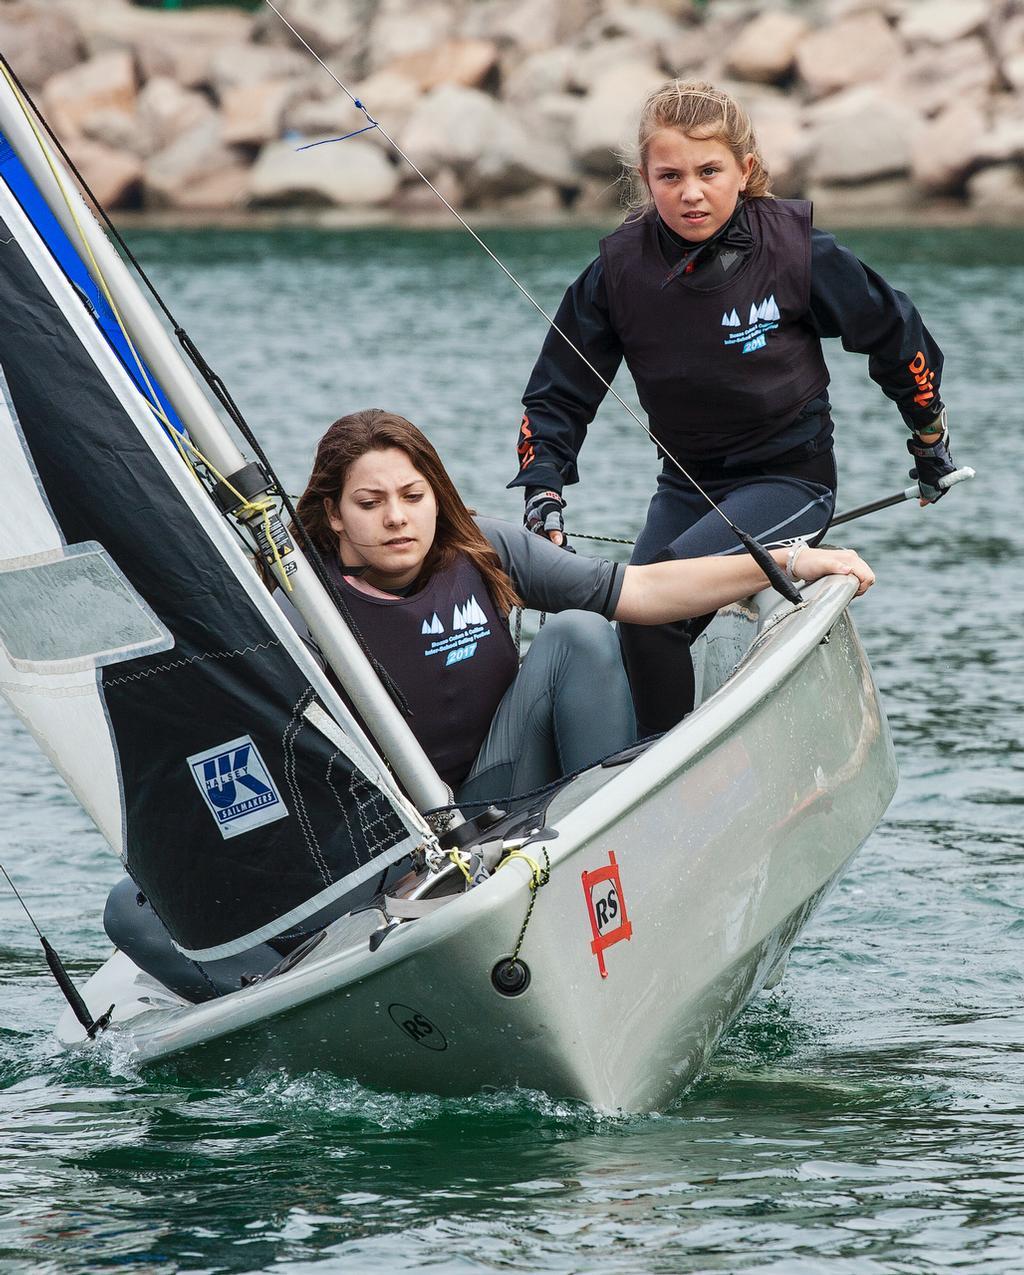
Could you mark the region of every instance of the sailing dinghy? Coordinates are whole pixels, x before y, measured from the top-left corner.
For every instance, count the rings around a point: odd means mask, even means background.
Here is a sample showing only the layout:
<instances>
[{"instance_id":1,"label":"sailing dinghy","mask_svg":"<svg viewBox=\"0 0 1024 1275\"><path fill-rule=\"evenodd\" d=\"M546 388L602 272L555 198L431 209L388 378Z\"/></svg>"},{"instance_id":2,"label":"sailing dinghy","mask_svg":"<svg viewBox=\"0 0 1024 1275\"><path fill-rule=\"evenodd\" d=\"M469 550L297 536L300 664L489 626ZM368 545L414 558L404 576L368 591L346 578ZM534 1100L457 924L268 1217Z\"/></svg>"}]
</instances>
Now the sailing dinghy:
<instances>
[{"instance_id":1,"label":"sailing dinghy","mask_svg":"<svg viewBox=\"0 0 1024 1275\"><path fill-rule=\"evenodd\" d=\"M780 970L802 927L882 816L896 786L895 755L868 662L847 610L856 582L836 576L805 588L798 607L769 591L720 613L699 644L699 708L660 740L617 756L524 803L463 820L315 570L284 527L274 477L241 453L7 76L0 82L0 271L6 316L0 328L0 453L8 510L0 580L0 689L125 864L131 880L112 893L106 921L118 948L82 990L88 1013L65 1013L56 1031L68 1047L113 1041L140 1066L164 1060L205 1075L267 1067L322 1068L383 1088L457 1094L516 1084L627 1111L661 1108L698 1073L731 1020ZM295 635L253 566L258 557L291 597L346 691L344 700Z\"/></svg>"}]
</instances>

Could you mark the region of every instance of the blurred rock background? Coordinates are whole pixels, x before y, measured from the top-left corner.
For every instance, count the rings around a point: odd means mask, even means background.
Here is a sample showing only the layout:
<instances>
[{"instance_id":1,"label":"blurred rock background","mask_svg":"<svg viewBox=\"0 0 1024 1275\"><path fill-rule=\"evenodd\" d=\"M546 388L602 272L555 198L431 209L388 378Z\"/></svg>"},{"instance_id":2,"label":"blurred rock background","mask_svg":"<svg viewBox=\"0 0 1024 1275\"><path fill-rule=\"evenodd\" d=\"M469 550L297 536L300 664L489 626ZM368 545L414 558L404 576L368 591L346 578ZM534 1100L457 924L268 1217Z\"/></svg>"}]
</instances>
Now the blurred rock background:
<instances>
[{"instance_id":1,"label":"blurred rock background","mask_svg":"<svg viewBox=\"0 0 1024 1275\"><path fill-rule=\"evenodd\" d=\"M750 110L779 195L814 198L820 212L861 220L946 216L1024 224L1024 0L703 0L274 0L291 23L454 205L520 220L573 216L611 221L619 201L617 154L633 140L639 105L649 90L671 75L705 78L732 90ZM438 202L374 129L338 144L299 151L303 143L350 134L367 120L265 4L187 4L186 0L0 0L0 47L105 205L214 217L260 208L340 208L368 215L433 213Z\"/></svg>"}]
</instances>

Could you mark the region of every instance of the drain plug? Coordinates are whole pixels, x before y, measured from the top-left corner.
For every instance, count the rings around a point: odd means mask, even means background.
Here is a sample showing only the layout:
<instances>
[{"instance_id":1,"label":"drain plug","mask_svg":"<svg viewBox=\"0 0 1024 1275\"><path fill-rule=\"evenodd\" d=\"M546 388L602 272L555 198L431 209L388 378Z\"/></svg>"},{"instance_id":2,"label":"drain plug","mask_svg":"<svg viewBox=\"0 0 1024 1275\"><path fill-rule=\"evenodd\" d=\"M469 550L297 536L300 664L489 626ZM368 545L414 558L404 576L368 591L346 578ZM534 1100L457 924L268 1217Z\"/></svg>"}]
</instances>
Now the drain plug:
<instances>
[{"instance_id":1,"label":"drain plug","mask_svg":"<svg viewBox=\"0 0 1024 1275\"><path fill-rule=\"evenodd\" d=\"M523 993L529 985L531 977L528 966L519 959L510 959L506 958L496 964L492 971L492 982L496 990L504 996L514 997Z\"/></svg>"}]
</instances>

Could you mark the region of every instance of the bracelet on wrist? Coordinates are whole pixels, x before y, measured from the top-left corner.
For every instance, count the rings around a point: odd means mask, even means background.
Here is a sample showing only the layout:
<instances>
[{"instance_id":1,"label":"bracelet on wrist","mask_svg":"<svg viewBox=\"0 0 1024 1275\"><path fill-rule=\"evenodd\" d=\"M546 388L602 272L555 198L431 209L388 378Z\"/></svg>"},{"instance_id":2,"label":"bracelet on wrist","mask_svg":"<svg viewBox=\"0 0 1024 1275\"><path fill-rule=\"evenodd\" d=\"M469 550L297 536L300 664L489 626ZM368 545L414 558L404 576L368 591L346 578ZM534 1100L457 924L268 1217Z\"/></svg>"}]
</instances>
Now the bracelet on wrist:
<instances>
[{"instance_id":1,"label":"bracelet on wrist","mask_svg":"<svg viewBox=\"0 0 1024 1275\"><path fill-rule=\"evenodd\" d=\"M795 565L798 557L803 550L807 548L807 543L801 540L794 543L790 548L788 553L784 570L787 580L791 583L798 583L802 582L802 578L795 573Z\"/></svg>"}]
</instances>

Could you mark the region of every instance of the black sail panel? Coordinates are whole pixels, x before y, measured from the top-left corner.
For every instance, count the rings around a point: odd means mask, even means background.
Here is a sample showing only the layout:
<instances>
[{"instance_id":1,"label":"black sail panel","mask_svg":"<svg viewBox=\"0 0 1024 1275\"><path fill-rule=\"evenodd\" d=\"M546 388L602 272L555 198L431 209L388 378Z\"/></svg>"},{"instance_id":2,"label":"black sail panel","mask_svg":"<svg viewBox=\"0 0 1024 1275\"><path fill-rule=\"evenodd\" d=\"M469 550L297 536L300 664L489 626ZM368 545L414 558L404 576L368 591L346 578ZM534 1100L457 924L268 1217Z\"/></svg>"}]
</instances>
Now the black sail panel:
<instances>
[{"instance_id":1,"label":"black sail panel","mask_svg":"<svg viewBox=\"0 0 1024 1275\"><path fill-rule=\"evenodd\" d=\"M0 365L28 453L64 543L98 542L174 639L174 648L104 666L98 673L121 776L127 867L182 950L211 959L270 936L336 899L370 891L380 866L396 858L414 831L407 818L303 715L316 693L282 637L286 624L261 598L255 574L224 556L216 514L199 487L189 496L165 455L171 445L148 409L83 335L83 322L14 233L0 222L0 291Z\"/></svg>"}]
</instances>

